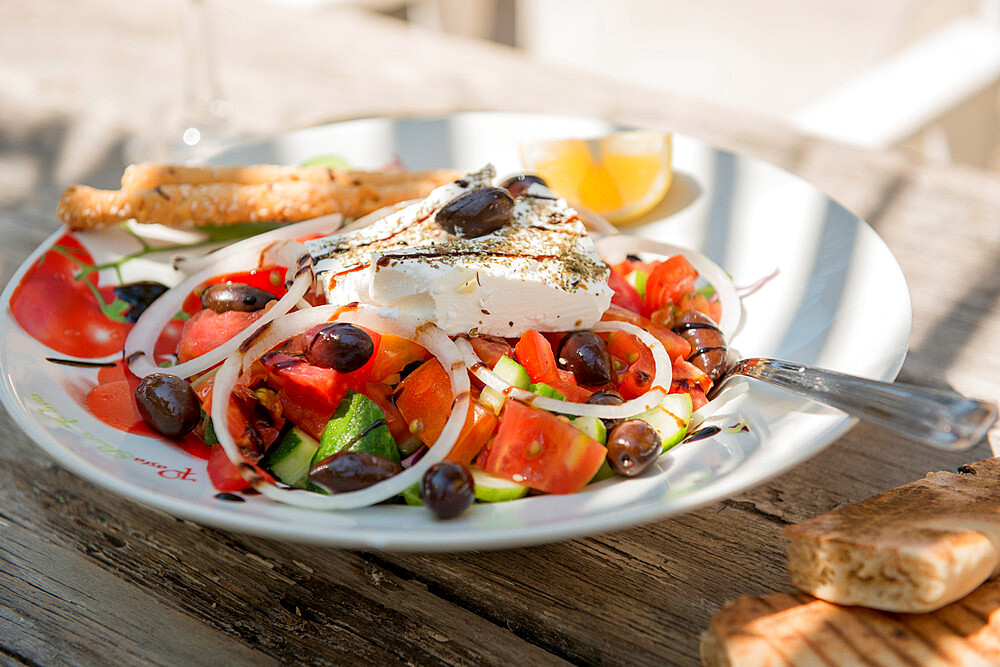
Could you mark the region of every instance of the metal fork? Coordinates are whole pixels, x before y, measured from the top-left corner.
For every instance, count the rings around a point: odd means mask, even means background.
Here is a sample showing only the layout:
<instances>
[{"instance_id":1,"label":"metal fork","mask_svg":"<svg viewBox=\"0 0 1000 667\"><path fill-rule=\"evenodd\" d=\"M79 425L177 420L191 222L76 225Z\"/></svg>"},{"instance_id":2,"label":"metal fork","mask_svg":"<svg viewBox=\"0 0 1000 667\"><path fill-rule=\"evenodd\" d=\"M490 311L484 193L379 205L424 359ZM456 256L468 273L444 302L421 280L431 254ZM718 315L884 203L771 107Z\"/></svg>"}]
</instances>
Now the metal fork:
<instances>
[{"instance_id":1,"label":"metal fork","mask_svg":"<svg viewBox=\"0 0 1000 667\"><path fill-rule=\"evenodd\" d=\"M771 358L750 358L737 361L729 366L724 376L715 383L712 394L716 394L726 380L738 375L758 379L812 400L841 410L856 418L887 428L939 449L957 451L968 449L978 443L997 420L998 411L995 403L964 397L954 391L872 380Z\"/></svg>"}]
</instances>

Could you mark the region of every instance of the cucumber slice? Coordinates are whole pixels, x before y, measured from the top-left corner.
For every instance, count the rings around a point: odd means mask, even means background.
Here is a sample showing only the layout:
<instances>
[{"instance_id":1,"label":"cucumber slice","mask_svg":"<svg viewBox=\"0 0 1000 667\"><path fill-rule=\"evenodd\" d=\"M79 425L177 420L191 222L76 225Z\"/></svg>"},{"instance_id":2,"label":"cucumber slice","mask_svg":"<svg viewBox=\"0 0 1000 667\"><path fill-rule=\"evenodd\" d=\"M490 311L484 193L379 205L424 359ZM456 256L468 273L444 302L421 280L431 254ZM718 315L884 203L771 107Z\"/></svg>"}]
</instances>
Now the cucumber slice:
<instances>
[{"instance_id":1,"label":"cucumber slice","mask_svg":"<svg viewBox=\"0 0 1000 667\"><path fill-rule=\"evenodd\" d=\"M646 284L648 277L647 273L636 269L625 276L625 280L634 287L641 297L644 298L645 294Z\"/></svg>"},{"instance_id":2,"label":"cucumber slice","mask_svg":"<svg viewBox=\"0 0 1000 667\"><path fill-rule=\"evenodd\" d=\"M692 403L690 395L685 393L667 394L660 405L636 416L637 418L648 422L660 435L664 451L679 443L685 437L691 419L692 411Z\"/></svg>"},{"instance_id":3,"label":"cucumber slice","mask_svg":"<svg viewBox=\"0 0 1000 667\"><path fill-rule=\"evenodd\" d=\"M566 400L565 396L560 392L551 386L545 383L534 383L530 385L529 390L541 396L561 400Z\"/></svg>"},{"instance_id":4,"label":"cucumber slice","mask_svg":"<svg viewBox=\"0 0 1000 667\"><path fill-rule=\"evenodd\" d=\"M366 452L387 458L399 464L400 460L399 449L388 429L383 411L375 402L357 391L349 390L321 434L320 445L313 458L313 465L334 454L346 451Z\"/></svg>"},{"instance_id":5,"label":"cucumber slice","mask_svg":"<svg viewBox=\"0 0 1000 667\"><path fill-rule=\"evenodd\" d=\"M530 378L524 367L515 360L506 356L501 356L494 367L493 372L510 385L525 389L531 385ZM483 388L479 399L497 414L499 414L506 398L505 395L487 386Z\"/></svg>"},{"instance_id":6,"label":"cucumber slice","mask_svg":"<svg viewBox=\"0 0 1000 667\"><path fill-rule=\"evenodd\" d=\"M476 499L483 502L499 502L512 500L524 497L528 493L529 487L475 468L470 468L474 483L474 494Z\"/></svg>"},{"instance_id":7,"label":"cucumber slice","mask_svg":"<svg viewBox=\"0 0 1000 667\"><path fill-rule=\"evenodd\" d=\"M263 463L279 481L296 488L305 488L308 475L313 458L319 447L319 442L297 427L293 427L286 433L277 446L272 448Z\"/></svg>"},{"instance_id":8,"label":"cucumber slice","mask_svg":"<svg viewBox=\"0 0 1000 667\"><path fill-rule=\"evenodd\" d=\"M616 474L610 466L606 459L602 464L589 483L593 483L617 476Z\"/></svg>"},{"instance_id":9,"label":"cucumber slice","mask_svg":"<svg viewBox=\"0 0 1000 667\"><path fill-rule=\"evenodd\" d=\"M587 416L580 416L570 420L571 425L572 425L587 435L601 444L606 444L607 440L607 429L603 421L597 417ZM615 474L606 459L602 464L589 483L597 482L615 476Z\"/></svg>"},{"instance_id":10,"label":"cucumber slice","mask_svg":"<svg viewBox=\"0 0 1000 667\"><path fill-rule=\"evenodd\" d=\"M422 497L420 491L420 484L419 482L412 485L406 489L400 494L407 505L414 506L422 506L423 504Z\"/></svg>"},{"instance_id":11,"label":"cucumber slice","mask_svg":"<svg viewBox=\"0 0 1000 667\"><path fill-rule=\"evenodd\" d=\"M607 440L607 430L605 425L602 420L596 417L588 416L580 416L569 421L573 426L601 444L606 444Z\"/></svg>"},{"instance_id":12,"label":"cucumber slice","mask_svg":"<svg viewBox=\"0 0 1000 667\"><path fill-rule=\"evenodd\" d=\"M203 440L207 446L213 446L219 444L218 438L214 429L214 425L210 416L209 416L203 412L203 417L204 431Z\"/></svg>"}]
</instances>

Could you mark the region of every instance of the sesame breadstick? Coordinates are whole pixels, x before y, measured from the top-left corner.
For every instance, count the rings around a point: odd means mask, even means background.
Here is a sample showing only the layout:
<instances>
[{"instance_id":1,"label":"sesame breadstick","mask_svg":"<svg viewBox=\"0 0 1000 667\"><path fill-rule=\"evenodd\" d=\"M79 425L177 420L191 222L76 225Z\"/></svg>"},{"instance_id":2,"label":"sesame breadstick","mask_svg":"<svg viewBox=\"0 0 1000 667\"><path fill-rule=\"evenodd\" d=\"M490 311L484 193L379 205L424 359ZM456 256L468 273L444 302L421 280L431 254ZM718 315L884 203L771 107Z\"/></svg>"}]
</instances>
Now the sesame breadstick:
<instances>
[{"instance_id":1,"label":"sesame breadstick","mask_svg":"<svg viewBox=\"0 0 1000 667\"><path fill-rule=\"evenodd\" d=\"M191 166L155 163L143 163L127 166L121 180L122 190L152 189L162 185L225 183L251 185L285 181L300 181L320 184L365 185L377 186L415 181L429 180L441 184L460 177L462 172L451 170L436 170L420 172L412 172L398 169L385 171L359 171L321 167L299 167L263 164L257 165L226 167Z\"/></svg>"},{"instance_id":2,"label":"sesame breadstick","mask_svg":"<svg viewBox=\"0 0 1000 667\"><path fill-rule=\"evenodd\" d=\"M227 183L165 185L150 189L107 191L79 185L70 186L62 195L57 211L58 216L71 230L98 229L133 219L141 223L158 223L170 226L223 225L252 221L289 222L302 220L332 213L340 213L347 217L358 217L393 203L424 197L440 183L426 179L382 186L346 185L332 183L318 184L302 181L284 181L255 185L242 185Z\"/></svg>"}]
</instances>

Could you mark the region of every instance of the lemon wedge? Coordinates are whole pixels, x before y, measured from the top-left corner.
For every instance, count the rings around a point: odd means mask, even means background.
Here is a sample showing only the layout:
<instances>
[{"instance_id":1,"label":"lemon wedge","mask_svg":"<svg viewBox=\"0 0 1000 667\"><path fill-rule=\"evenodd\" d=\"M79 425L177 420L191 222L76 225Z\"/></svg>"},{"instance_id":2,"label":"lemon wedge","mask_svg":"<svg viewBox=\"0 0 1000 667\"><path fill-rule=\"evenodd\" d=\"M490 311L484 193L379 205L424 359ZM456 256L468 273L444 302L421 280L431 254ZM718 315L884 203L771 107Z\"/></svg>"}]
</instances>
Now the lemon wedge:
<instances>
[{"instance_id":1,"label":"lemon wedge","mask_svg":"<svg viewBox=\"0 0 1000 667\"><path fill-rule=\"evenodd\" d=\"M521 145L521 158L525 169L543 178L556 194L596 212L617 224L633 221L656 206L664 197L673 179L671 160L671 135L647 130L618 131L595 139L570 138L532 141Z\"/></svg>"}]
</instances>

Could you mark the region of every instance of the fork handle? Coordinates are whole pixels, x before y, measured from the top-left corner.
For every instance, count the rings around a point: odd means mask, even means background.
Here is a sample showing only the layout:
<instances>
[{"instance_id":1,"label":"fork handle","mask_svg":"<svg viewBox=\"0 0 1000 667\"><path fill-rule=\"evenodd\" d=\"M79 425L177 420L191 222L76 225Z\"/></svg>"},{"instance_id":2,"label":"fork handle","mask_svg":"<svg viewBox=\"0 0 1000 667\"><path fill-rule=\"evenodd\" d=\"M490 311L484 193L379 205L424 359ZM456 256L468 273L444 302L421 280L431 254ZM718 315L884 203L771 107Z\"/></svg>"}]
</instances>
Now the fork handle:
<instances>
[{"instance_id":1,"label":"fork handle","mask_svg":"<svg viewBox=\"0 0 1000 667\"><path fill-rule=\"evenodd\" d=\"M752 377L810 399L841 410L856 418L893 430L940 449L958 451L970 448L979 442L997 419L997 407L995 403L965 397L953 391L872 380L770 358L754 358L737 361L729 373Z\"/></svg>"}]
</instances>

